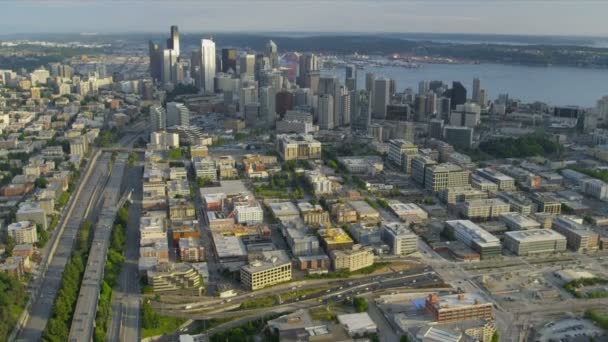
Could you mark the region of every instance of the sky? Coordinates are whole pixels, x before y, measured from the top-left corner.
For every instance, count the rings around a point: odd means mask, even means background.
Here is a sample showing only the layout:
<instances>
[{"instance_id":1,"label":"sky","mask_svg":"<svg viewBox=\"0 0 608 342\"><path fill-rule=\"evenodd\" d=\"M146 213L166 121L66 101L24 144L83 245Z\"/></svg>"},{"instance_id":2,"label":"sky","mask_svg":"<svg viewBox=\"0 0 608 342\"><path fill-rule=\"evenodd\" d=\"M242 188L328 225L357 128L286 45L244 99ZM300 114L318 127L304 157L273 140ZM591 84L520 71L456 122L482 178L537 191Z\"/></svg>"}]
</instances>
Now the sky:
<instances>
[{"instance_id":1,"label":"sky","mask_svg":"<svg viewBox=\"0 0 608 342\"><path fill-rule=\"evenodd\" d=\"M312 0L175 0L171 1L149 0L56 0L36 1L0 0L0 33L8 34L21 33L69 33L92 32L102 33L135 32L164 32L167 26L177 24L182 32L367 32L371 33L386 32L471 33L534 35L608 36L608 1L602 0L430 0Z\"/></svg>"}]
</instances>

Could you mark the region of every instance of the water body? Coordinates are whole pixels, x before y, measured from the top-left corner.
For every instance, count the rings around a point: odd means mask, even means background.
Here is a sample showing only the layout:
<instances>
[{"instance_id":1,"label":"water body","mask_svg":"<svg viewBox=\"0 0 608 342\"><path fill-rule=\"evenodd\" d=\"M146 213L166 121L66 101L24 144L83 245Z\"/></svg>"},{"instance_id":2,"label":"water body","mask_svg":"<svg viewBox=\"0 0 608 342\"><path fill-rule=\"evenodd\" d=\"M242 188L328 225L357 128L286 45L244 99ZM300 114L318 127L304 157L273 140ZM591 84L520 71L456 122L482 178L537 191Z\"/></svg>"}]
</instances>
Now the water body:
<instances>
[{"instance_id":1,"label":"water body","mask_svg":"<svg viewBox=\"0 0 608 342\"><path fill-rule=\"evenodd\" d=\"M486 91L489 99L493 100L503 93L508 93L511 98L516 98L526 102L540 101L552 105L576 105L586 107L593 107L598 99L608 94L608 69L588 69L569 67L538 67L495 64L424 64L418 69L409 69L401 67L384 66L380 67L368 67L363 70L358 70L357 83L359 89L365 89L365 73L370 72L380 76L396 79L397 91L401 91L408 87L417 92L419 82L425 80L440 80L445 82L460 81L467 89L467 96L471 97L473 78L480 78L482 86ZM344 80L345 72L343 68L322 70L324 75L335 75Z\"/></svg>"}]
</instances>

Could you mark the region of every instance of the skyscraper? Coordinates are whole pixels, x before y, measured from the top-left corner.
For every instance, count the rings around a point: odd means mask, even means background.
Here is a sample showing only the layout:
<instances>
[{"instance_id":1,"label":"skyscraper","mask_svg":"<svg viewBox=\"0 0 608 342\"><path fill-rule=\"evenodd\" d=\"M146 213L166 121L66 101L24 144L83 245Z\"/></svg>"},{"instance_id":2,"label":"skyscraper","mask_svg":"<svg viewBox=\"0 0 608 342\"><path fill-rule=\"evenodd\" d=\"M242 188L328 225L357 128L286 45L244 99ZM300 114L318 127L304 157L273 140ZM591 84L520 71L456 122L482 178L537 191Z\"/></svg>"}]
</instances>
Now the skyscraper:
<instances>
[{"instance_id":1,"label":"skyscraper","mask_svg":"<svg viewBox=\"0 0 608 342\"><path fill-rule=\"evenodd\" d=\"M161 81L163 84L174 83L176 80L176 67L177 57L174 50L168 49L164 49L162 52L161 77Z\"/></svg>"},{"instance_id":2,"label":"skyscraper","mask_svg":"<svg viewBox=\"0 0 608 342\"><path fill-rule=\"evenodd\" d=\"M356 90L357 76L357 70L355 65L349 64L351 65L346 65L345 70L345 84L349 91L350 90Z\"/></svg>"},{"instance_id":3,"label":"skyscraper","mask_svg":"<svg viewBox=\"0 0 608 342\"><path fill-rule=\"evenodd\" d=\"M150 127L151 131L165 130L166 126L166 110L162 106L158 105L150 106L149 111L151 119Z\"/></svg>"},{"instance_id":4,"label":"skyscraper","mask_svg":"<svg viewBox=\"0 0 608 342\"><path fill-rule=\"evenodd\" d=\"M159 44L152 42L154 41L149 41L149 68L151 77L156 81L161 81L163 52Z\"/></svg>"},{"instance_id":5,"label":"skyscraper","mask_svg":"<svg viewBox=\"0 0 608 342\"><path fill-rule=\"evenodd\" d=\"M472 101L478 104L480 104L480 96L481 88L480 79L478 78L474 78L473 83L472 97Z\"/></svg>"},{"instance_id":6,"label":"skyscraper","mask_svg":"<svg viewBox=\"0 0 608 342\"><path fill-rule=\"evenodd\" d=\"M268 126L273 127L275 123L276 119L276 89L273 87L266 86L260 88L259 93L260 114L261 118L265 121Z\"/></svg>"},{"instance_id":7,"label":"skyscraper","mask_svg":"<svg viewBox=\"0 0 608 342\"><path fill-rule=\"evenodd\" d=\"M369 92L363 90L359 91L351 91L351 97L352 129L357 130L365 131L366 132L371 122L371 104Z\"/></svg>"},{"instance_id":8,"label":"skyscraper","mask_svg":"<svg viewBox=\"0 0 608 342\"><path fill-rule=\"evenodd\" d=\"M341 102L342 98L342 87L337 77L321 77L319 81L319 85L318 92L319 95L332 95L332 102L334 107L332 113L334 123L332 128L340 125L342 117L342 109L343 107Z\"/></svg>"},{"instance_id":9,"label":"skyscraper","mask_svg":"<svg viewBox=\"0 0 608 342\"><path fill-rule=\"evenodd\" d=\"M425 80L419 82L418 93L418 95L426 95L426 94L430 89L430 82Z\"/></svg>"},{"instance_id":10,"label":"skyscraper","mask_svg":"<svg viewBox=\"0 0 608 342\"><path fill-rule=\"evenodd\" d=\"M319 125L320 129L324 129L328 130L334 128L334 97L329 94L322 94L319 98L319 106L318 104L319 112Z\"/></svg>"},{"instance_id":11,"label":"skyscraper","mask_svg":"<svg viewBox=\"0 0 608 342\"><path fill-rule=\"evenodd\" d=\"M214 91L214 81L216 70L216 61L215 44L212 40L208 39L201 39L201 72L202 88L205 92L210 93Z\"/></svg>"},{"instance_id":12,"label":"skyscraper","mask_svg":"<svg viewBox=\"0 0 608 342\"><path fill-rule=\"evenodd\" d=\"M385 119L387 111L387 106L390 102L390 80L386 78L380 78L374 80L373 95L373 108L372 117L379 119Z\"/></svg>"},{"instance_id":13,"label":"skyscraper","mask_svg":"<svg viewBox=\"0 0 608 342\"><path fill-rule=\"evenodd\" d=\"M241 55L240 64L240 71L239 71L241 75L245 74L247 76L251 76L252 78L255 74L255 55L251 54L246 54L242 56Z\"/></svg>"},{"instance_id":14,"label":"skyscraper","mask_svg":"<svg viewBox=\"0 0 608 342\"><path fill-rule=\"evenodd\" d=\"M269 65L271 69L280 67L279 66L278 48L276 44L276 43L271 40L269 40L265 48L265 56L269 59L270 65Z\"/></svg>"},{"instance_id":15,"label":"skyscraper","mask_svg":"<svg viewBox=\"0 0 608 342\"><path fill-rule=\"evenodd\" d=\"M466 103L467 97L467 91L465 87L460 82L454 81L452 85L451 94L451 110L455 109L457 105Z\"/></svg>"},{"instance_id":16,"label":"skyscraper","mask_svg":"<svg viewBox=\"0 0 608 342\"><path fill-rule=\"evenodd\" d=\"M180 56L180 52L179 35L178 28L176 25L172 25L174 26L171 26L170 38L167 39L167 48L172 50L174 51L176 56Z\"/></svg>"},{"instance_id":17,"label":"skyscraper","mask_svg":"<svg viewBox=\"0 0 608 342\"><path fill-rule=\"evenodd\" d=\"M237 55L237 50L234 48L225 48L223 49L222 50L222 72L226 73L230 70L231 70L235 73L236 73Z\"/></svg>"},{"instance_id":18,"label":"skyscraper","mask_svg":"<svg viewBox=\"0 0 608 342\"><path fill-rule=\"evenodd\" d=\"M299 65L297 83L300 87L310 87L306 85L306 79L309 74L313 72L317 72L319 69L319 61L317 56L311 53L300 55L299 60Z\"/></svg>"}]
</instances>

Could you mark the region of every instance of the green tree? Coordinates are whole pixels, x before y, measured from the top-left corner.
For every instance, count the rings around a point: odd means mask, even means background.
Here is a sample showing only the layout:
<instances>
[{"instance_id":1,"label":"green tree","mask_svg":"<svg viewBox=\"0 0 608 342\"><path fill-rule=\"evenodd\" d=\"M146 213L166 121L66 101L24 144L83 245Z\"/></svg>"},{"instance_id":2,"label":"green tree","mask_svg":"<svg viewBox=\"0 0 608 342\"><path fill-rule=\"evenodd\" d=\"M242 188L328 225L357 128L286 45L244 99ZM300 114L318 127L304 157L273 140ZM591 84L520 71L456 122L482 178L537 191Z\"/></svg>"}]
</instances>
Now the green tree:
<instances>
[{"instance_id":1,"label":"green tree","mask_svg":"<svg viewBox=\"0 0 608 342\"><path fill-rule=\"evenodd\" d=\"M180 148L173 148L175 149L171 149L168 153L168 157L169 159L178 160L182 159L182 152Z\"/></svg>"},{"instance_id":2,"label":"green tree","mask_svg":"<svg viewBox=\"0 0 608 342\"><path fill-rule=\"evenodd\" d=\"M368 304L366 299L362 297L354 297L353 300L353 305L357 313L358 312L366 312L368 308Z\"/></svg>"},{"instance_id":3,"label":"green tree","mask_svg":"<svg viewBox=\"0 0 608 342\"><path fill-rule=\"evenodd\" d=\"M37 177L35 181L35 186L38 188L46 188L48 183L48 181L46 178L42 177Z\"/></svg>"}]
</instances>

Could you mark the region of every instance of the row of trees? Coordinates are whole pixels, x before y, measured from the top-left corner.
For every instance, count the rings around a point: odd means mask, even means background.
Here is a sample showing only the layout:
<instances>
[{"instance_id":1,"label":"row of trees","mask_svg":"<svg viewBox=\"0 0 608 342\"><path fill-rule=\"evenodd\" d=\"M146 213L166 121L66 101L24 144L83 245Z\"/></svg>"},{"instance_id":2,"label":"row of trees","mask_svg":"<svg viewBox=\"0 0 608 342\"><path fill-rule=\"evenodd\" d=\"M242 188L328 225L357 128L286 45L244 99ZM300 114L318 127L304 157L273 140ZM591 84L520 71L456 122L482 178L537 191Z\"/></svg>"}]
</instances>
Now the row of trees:
<instances>
[{"instance_id":1,"label":"row of trees","mask_svg":"<svg viewBox=\"0 0 608 342\"><path fill-rule=\"evenodd\" d=\"M24 307L27 300L27 293L23 284L19 280L4 273L0 272L0 339L6 339L16 324L19 316Z\"/></svg>"},{"instance_id":2,"label":"row of trees","mask_svg":"<svg viewBox=\"0 0 608 342\"><path fill-rule=\"evenodd\" d=\"M119 209L113 227L111 234L110 244L105 265L104 278L102 282L95 321L95 329L93 338L95 342L101 342L106 340L106 336L109 326L110 319L113 287L116 285L124 260L123 252L126 241L126 229L128 222L128 213L129 201L123 207Z\"/></svg>"},{"instance_id":3,"label":"row of trees","mask_svg":"<svg viewBox=\"0 0 608 342\"><path fill-rule=\"evenodd\" d=\"M544 156L562 152L564 147L556 142L547 139L543 134L532 134L516 138L502 138L485 141L480 143L479 148L481 151L497 158L518 158L536 156Z\"/></svg>"},{"instance_id":4,"label":"row of trees","mask_svg":"<svg viewBox=\"0 0 608 342\"><path fill-rule=\"evenodd\" d=\"M77 238L76 247L71 256L67 264L63 273L62 282L52 310L52 316L47 325L43 333L43 341L54 342L66 341L68 338L74 309L77 299L82 278L86 265L90 243L90 232L93 225L91 221L86 221L81 226Z\"/></svg>"}]
</instances>

